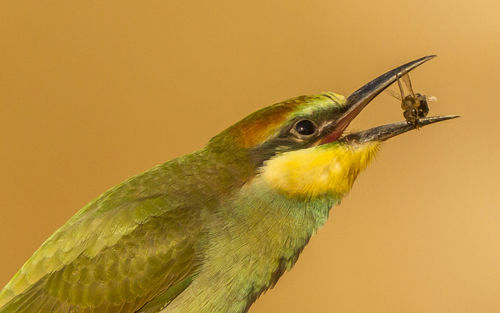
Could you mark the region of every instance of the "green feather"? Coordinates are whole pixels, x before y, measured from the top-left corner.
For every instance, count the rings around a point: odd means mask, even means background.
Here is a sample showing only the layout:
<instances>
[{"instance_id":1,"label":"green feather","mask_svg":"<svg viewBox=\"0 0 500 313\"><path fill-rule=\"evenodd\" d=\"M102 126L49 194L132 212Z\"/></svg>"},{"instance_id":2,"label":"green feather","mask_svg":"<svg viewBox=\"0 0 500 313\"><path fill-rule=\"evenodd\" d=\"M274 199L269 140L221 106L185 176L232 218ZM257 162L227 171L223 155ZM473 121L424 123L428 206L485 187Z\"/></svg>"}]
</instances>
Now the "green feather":
<instances>
[{"instance_id":1,"label":"green feather","mask_svg":"<svg viewBox=\"0 0 500 313\"><path fill-rule=\"evenodd\" d=\"M301 199L290 197L275 190L261 175L260 168L269 158L278 157L284 151L303 148L295 141L290 141L288 147L280 134L299 115L317 118L322 110L329 116L341 113L342 101L329 94L295 98L259 111L218 135L202 150L170 161L134 177L109 190L83 208L49 238L31 257L0 293L0 313L37 313L54 312L91 313L112 312L116 313L197 312L244 312L261 293L274 285L283 272L291 268L310 237L326 220L330 207L340 199L328 196L311 199ZM253 134L244 131L257 129L267 118L274 118L275 128L265 130L251 140L241 140ZM243 145L262 137L263 141L249 147Z\"/></svg>"}]
</instances>

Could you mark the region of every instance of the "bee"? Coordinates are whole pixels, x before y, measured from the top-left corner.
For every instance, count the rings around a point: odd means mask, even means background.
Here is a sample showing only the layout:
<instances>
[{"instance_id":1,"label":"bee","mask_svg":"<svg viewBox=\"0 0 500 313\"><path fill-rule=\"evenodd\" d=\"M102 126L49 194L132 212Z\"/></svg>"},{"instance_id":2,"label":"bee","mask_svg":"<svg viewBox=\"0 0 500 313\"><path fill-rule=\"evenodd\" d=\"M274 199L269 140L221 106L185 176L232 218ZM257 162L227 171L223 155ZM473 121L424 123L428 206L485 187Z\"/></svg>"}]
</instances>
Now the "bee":
<instances>
[{"instance_id":1,"label":"bee","mask_svg":"<svg viewBox=\"0 0 500 313\"><path fill-rule=\"evenodd\" d=\"M403 110L403 115L407 122L412 125L418 128L419 126L419 119L426 117L429 111L429 107L428 103L437 101L437 98L433 96L429 96L422 94L418 93L414 93L411 81L408 73L398 73L397 80L398 84L400 93L399 95L389 90L390 94L401 102L401 107ZM408 92L406 95L401 80L403 81Z\"/></svg>"}]
</instances>

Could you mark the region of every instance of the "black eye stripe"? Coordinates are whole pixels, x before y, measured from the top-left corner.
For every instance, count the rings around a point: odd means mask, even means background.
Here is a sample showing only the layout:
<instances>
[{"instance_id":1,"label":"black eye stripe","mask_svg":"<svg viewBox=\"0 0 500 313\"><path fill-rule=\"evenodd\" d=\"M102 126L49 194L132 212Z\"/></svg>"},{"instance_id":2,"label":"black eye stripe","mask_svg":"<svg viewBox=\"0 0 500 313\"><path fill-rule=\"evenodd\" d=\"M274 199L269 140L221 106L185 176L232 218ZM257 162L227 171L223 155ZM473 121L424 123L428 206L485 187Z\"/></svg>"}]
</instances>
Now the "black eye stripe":
<instances>
[{"instance_id":1,"label":"black eye stripe","mask_svg":"<svg viewBox=\"0 0 500 313\"><path fill-rule=\"evenodd\" d=\"M301 135L310 135L314 134L316 130L316 126L312 121L308 120L302 120L298 122L297 122L294 127L296 132Z\"/></svg>"}]
</instances>

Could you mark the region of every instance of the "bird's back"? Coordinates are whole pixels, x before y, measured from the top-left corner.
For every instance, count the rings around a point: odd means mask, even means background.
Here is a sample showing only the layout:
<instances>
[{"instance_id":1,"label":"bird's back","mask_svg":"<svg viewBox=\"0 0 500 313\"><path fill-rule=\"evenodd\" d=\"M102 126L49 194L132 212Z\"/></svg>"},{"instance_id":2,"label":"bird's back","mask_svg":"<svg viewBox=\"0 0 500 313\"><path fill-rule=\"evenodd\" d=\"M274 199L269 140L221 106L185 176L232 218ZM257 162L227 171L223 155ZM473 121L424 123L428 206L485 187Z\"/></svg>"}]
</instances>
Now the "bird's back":
<instances>
[{"instance_id":1,"label":"bird's back","mask_svg":"<svg viewBox=\"0 0 500 313\"><path fill-rule=\"evenodd\" d=\"M218 200L217 194L223 186L212 181L217 161L211 162L207 160L207 151L202 151L173 160L134 177L106 192L81 210L47 240L24 265L0 293L0 313L21 312L135 312L156 298L160 298L162 303L150 305L149 309L155 305L160 306L169 301L188 283L200 264L204 239L202 234L204 225L200 220L201 212L212 211ZM212 180L206 179L205 175L212 175ZM230 188L229 182L225 185Z\"/></svg>"}]
</instances>

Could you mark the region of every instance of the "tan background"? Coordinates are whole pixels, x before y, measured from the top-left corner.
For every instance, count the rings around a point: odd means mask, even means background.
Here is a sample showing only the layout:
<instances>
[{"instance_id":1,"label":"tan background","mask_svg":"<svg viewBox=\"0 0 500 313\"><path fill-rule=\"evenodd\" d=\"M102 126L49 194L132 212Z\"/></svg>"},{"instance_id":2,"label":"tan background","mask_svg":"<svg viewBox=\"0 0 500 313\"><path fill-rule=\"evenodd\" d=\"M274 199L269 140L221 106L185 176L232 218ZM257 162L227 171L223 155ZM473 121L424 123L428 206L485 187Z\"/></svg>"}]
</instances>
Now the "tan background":
<instances>
[{"instance_id":1,"label":"tan background","mask_svg":"<svg viewBox=\"0 0 500 313\"><path fill-rule=\"evenodd\" d=\"M423 55L438 53L439 57L413 73L415 89L438 96L439 102L432 106L432 114L455 113L463 118L437 125L396 138L385 145L376 162L359 178L348 198L332 212L329 222L309 244L292 272L285 275L275 288L259 299L250 312L335 312L340 313L389 312L500 312L500 256L499 145L500 29L498 0L394 1L194 1L38 1L0 0L0 286L4 284L45 239L89 200L126 178L162 162L202 147L211 136L258 108L294 96L329 90L347 94L384 71ZM356 120L353 130L402 119L398 102L383 94Z\"/></svg>"}]
</instances>

